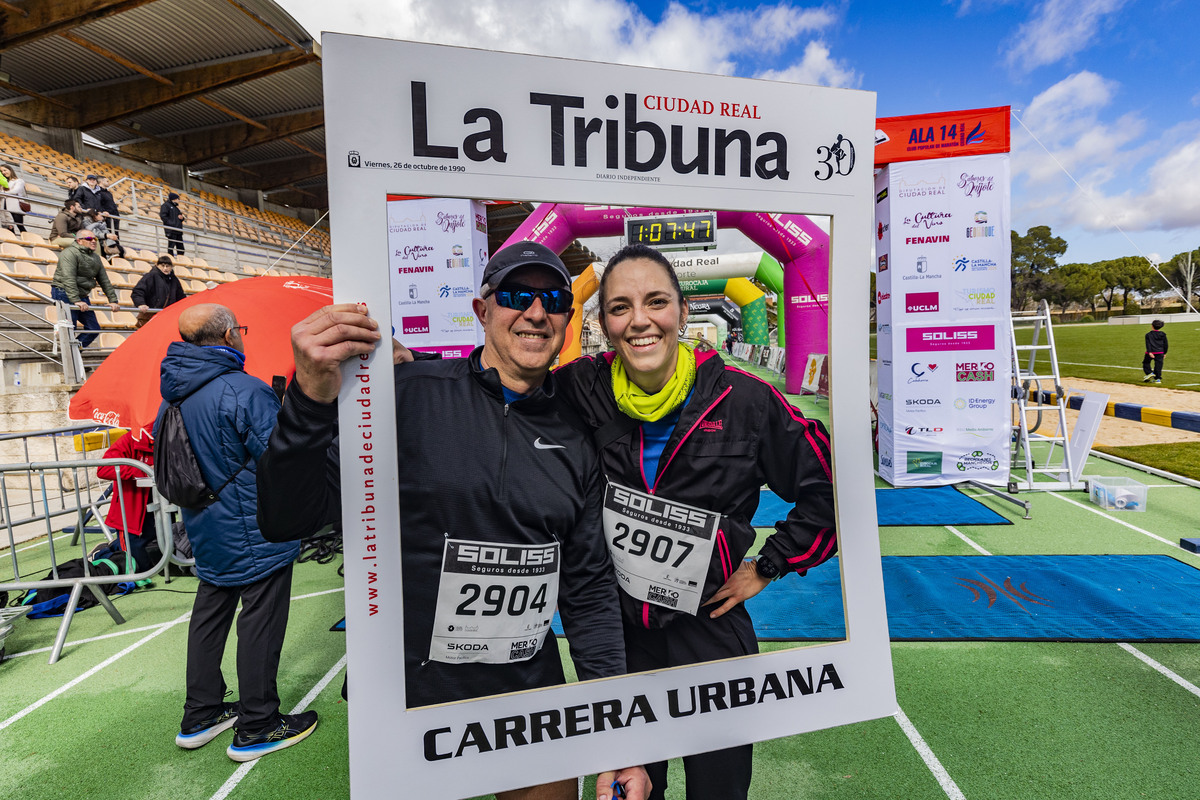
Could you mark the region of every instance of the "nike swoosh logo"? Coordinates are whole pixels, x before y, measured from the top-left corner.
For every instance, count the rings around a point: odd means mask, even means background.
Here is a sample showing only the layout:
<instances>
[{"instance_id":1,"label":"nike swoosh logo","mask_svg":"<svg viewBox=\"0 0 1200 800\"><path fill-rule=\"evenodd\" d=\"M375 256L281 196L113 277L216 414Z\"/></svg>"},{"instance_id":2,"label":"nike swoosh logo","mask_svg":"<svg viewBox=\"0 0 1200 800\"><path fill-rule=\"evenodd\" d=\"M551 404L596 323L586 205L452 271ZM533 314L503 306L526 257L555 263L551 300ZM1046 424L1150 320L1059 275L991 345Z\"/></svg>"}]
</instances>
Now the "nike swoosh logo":
<instances>
[{"instance_id":1,"label":"nike swoosh logo","mask_svg":"<svg viewBox=\"0 0 1200 800\"><path fill-rule=\"evenodd\" d=\"M534 443L535 448L540 450L557 449L567 449L564 445L551 444L543 443L539 436Z\"/></svg>"}]
</instances>

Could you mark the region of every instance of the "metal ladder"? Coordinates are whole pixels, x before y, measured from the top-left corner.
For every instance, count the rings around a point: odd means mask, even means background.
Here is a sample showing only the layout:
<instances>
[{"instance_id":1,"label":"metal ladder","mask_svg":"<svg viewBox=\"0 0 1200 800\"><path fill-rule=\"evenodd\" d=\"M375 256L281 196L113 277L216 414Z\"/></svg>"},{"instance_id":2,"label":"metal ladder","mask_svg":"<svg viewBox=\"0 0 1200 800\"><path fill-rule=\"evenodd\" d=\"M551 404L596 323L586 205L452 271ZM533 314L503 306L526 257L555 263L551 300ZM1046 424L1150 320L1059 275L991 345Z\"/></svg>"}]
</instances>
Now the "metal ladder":
<instances>
[{"instance_id":1,"label":"metal ladder","mask_svg":"<svg viewBox=\"0 0 1200 800\"><path fill-rule=\"evenodd\" d=\"M1048 302L1043 299L1035 311L1015 311L1010 315L1010 343L1012 356L1013 376L1012 404L1016 419L1011 440L1009 491L1056 491L1084 489L1083 481L1071 482L1072 455L1068 446L1065 393L1061 384ZM1043 411L1052 407L1057 415L1057 429L1052 436L1035 433L1042 424ZM1032 324L1032 343L1025 345L1017 344L1016 333L1019 325L1023 331ZM1048 355L1049 373L1039 373L1038 353ZM1019 482L1011 477L1019 467L1025 472L1025 482ZM1044 457L1035 459L1033 445L1046 446L1038 449ZM1042 390L1042 381L1052 381L1051 388ZM1053 392L1053 403L1048 402L1046 394ZM1047 476L1050 480L1037 480L1038 476ZM1030 413L1035 414L1035 420L1030 424ZM1041 342L1043 330L1045 334L1045 344ZM1022 354L1028 354L1023 365Z\"/></svg>"}]
</instances>

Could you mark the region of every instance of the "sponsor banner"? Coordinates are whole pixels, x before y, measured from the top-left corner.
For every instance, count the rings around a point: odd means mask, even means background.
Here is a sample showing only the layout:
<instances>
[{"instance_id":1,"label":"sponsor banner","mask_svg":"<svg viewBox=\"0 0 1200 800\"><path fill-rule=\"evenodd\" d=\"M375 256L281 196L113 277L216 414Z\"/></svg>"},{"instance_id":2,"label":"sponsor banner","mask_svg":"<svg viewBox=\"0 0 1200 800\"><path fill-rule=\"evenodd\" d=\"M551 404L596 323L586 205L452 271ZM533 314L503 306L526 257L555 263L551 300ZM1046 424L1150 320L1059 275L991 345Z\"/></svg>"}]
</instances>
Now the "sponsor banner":
<instances>
[{"instance_id":1,"label":"sponsor banner","mask_svg":"<svg viewBox=\"0 0 1200 800\"><path fill-rule=\"evenodd\" d=\"M905 298L905 314L926 313L935 313L939 311L940 303L939 292L924 292L906 293Z\"/></svg>"},{"instance_id":2,"label":"sponsor banner","mask_svg":"<svg viewBox=\"0 0 1200 800\"><path fill-rule=\"evenodd\" d=\"M389 197L387 203L389 270L395 332L404 344L416 349L441 353L445 357L457 357L482 342L482 331L472 310L472 300L477 294L487 256L486 214L482 204L468 200L432 198L400 199Z\"/></svg>"},{"instance_id":3,"label":"sponsor banner","mask_svg":"<svg viewBox=\"0 0 1200 800\"><path fill-rule=\"evenodd\" d=\"M883 118L876 119L875 152L875 163L877 167L897 162L1000 153L1008 153L1010 149L1010 106Z\"/></svg>"},{"instance_id":4,"label":"sponsor banner","mask_svg":"<svg viewBox=\"0 0 1200 800\"><path fill-rule=\"evenodd\" d=\"M906 347L909 353L955 350L991 350L995 345L995 325L959 325L954 326L920 327L906 329Z\"/></svg>"},{"instance_id":5,"label":"sponsor banner","mask_svg":"<svg viewBox=\"0 0 1200 800\"><path fill-rule=\"evenodd\" d=\"M826 354L809 353L807 357L805 370L801 386L801 394L808 393L828 398L829 394L829 375Z\"/></svg>"},{"instance_id":6,"label":"sponsor banner","mask_svg":"<svg viewBox=\"0 0 1200 800\"><path fill-rule=\"evenodd\" d=\"M890 386L895 398L887 407L897 468L880 474L895 485L937 485L961 481L965 472L974 479L1003 484L1009 464L1001 458L994 469L967 458L959 468L959 456L975 452L1007 454L1008 394L1010 388L1009 343L1003 329L1010 302L1009 167L1006 154L895 163L881 170L875 193L886 193L885 202L876 204L877 259L879 244L888 243L886 272L877 272L876 302L882 292L892 299L887 319L877 316L877 356L894 364ZM944 453L938 473L928 458L911 470L904 453Z\"/></svg>"},{"instance_id":7,"label":"sponsor banner","mask_svg":"<svg viewBox=\"0 0 1200 800\"><path fill-rule=\"evenodd\" d=\"M906 451L905 456L905 473L911 475L940 475L943 471L943 453L939 451Z\"/></svg>"}]
</instances>

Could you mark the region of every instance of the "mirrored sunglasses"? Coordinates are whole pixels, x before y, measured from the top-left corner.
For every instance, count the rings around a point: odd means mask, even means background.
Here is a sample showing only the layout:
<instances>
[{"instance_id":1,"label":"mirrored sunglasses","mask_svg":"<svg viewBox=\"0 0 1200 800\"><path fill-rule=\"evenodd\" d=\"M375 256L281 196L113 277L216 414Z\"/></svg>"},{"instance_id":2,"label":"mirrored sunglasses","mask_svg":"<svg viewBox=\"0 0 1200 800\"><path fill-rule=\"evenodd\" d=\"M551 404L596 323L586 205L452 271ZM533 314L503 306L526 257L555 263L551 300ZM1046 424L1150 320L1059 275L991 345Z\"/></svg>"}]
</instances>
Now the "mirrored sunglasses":
<instances>
[{"instance_id":1,"label":"mirrored sunglasses","mask_svg":"<svg viewBox=\"0 0 1200 800\"><path fill-rule=\"evenodd\" d=\"M574 298L572 292L567 289L539 289L516 284L508 284L497 289L494 293L497 304L502 307L524 312L531 307L535 299L540 299L544 310L548 313L555 314L567 313L572 307Z\"/></svg>"}]
</instances>

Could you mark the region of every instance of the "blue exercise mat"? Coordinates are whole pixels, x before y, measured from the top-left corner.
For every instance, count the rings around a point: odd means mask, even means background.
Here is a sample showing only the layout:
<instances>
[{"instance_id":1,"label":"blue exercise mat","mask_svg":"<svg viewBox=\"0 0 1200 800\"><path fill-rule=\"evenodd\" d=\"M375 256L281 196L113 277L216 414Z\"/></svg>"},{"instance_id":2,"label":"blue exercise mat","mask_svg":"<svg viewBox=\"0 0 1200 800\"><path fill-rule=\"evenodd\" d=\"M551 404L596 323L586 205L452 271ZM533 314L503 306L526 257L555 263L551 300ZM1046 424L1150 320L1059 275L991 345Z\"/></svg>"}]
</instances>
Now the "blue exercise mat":
<instances>
[{"instance_id":1,"label":"blue exercise mat","mask_svg":"<svg viewBox=\"0 0 1200 800\"><path fill-rule=\"evenodd\" d=\"M1057 556L899 556L882 558L889 628L891 640L1167 641L1200 642L1200 571L1165 555L1061 555ZM747 602L760 640L836 640L846 637L837 558L809 571L805 578L790 574Z\"/></svg>"},{"instance_id":2,"label":"blue exercise mat","mask_svg":"<svg viewBox=\"0 0 1200 800\"><path fill-rule=\"evenodd\" d=\"M882 527L892 526L951 525L1007 525L1012 523L1001 515L951 486L936 487L916 487L892 489L876 489L878 524ZM774 527L776 521L784 519L792 506L770 491L764 489L760 494L760 503L751 523L756 527Z\"/></svg>"}]
</instances>

